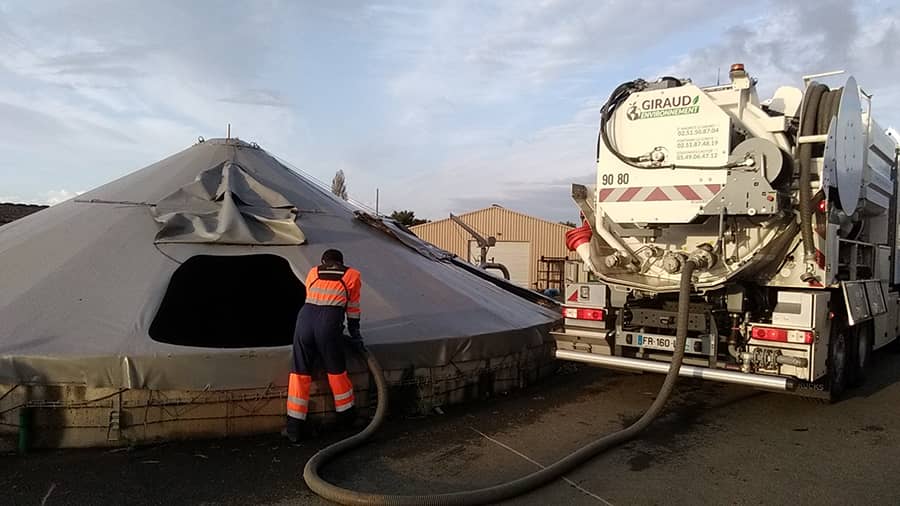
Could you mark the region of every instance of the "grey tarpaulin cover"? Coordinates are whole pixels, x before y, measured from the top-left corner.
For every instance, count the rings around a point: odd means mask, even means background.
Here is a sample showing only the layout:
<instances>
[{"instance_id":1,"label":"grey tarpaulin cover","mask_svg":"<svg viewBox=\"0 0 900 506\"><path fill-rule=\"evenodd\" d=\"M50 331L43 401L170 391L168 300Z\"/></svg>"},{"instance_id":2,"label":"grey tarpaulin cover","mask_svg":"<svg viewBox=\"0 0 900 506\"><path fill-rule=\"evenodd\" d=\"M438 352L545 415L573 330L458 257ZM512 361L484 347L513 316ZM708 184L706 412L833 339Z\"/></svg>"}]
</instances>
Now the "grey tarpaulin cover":
<instances>
[{"instance_id":1,"label":"grey tarpaulin cover","mask_svg":"<svg viewBox=\"0 0 900 506\"><path fill-rule=\"evenodd\" d=\"M149 331L176 271L188 260L202 256L276 255L286 260L300 282L328 247L341 248L348 263L363 272L362 331L370 347L387 369L442 366L450 362L504 356L547 341L548 327L560 319L557 313L529 302L455 264L450 258L389 222L354 214L354 209L255 146L233 139L205 141L113 182L11 224L0 227L0 384L25 382L156 389L233 389L285 384L290 361L290 346L230 348L226 349L168 344L152 339ZM227 294L231 301L265 302L271 294L236 292ZM214 312L195 315L203 321L220 317ZM245 318L266 318L265 314L247 314ZM220 272L225 281L234 273Z\"/></svg>"}]
</instances>

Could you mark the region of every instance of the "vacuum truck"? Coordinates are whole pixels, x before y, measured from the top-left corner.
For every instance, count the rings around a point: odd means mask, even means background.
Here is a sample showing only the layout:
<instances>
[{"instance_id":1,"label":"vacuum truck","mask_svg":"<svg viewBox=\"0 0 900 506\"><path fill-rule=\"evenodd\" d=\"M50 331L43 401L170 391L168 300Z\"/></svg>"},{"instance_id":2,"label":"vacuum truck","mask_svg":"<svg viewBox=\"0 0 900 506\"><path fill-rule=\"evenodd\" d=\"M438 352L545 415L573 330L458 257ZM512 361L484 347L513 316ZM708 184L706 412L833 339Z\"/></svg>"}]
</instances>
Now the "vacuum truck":
<instances>
[{"instance_id":1,"label":"vacuum truck","mask_svg":"<svg viewBox=\"0 0 900 506\"><path fill-rule=\"evenodd\" d=\"M693 268L684 359L679 375L835 400L849 387L864 383L872 352L894 341L900 333L900 271L897 192L898 140L895 132L883 129L873 118L873 97L840 71L804 77L802 87L781 86L767 100L759 101L756 83L742 64L731 65L728 84L700 88L688 79L664 77L652 82L637 80L618 85L602 108L596 156L597 186L573 185L572 195L584 218L583 226L570 232L566 241L581 259L578 275L568 282L564 296L565 331L556 332L558 358L629 371L665 373L674 351L679 281L688 260Z\"/></svg>"}]
</instances>

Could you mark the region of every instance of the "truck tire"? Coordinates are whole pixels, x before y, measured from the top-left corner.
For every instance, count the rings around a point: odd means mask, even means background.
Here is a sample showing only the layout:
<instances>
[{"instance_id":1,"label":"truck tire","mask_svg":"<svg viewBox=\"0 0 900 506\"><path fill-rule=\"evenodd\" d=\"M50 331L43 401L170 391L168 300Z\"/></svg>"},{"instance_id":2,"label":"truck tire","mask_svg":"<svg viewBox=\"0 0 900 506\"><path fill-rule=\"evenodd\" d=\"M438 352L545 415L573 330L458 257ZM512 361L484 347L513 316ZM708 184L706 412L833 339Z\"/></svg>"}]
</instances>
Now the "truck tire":
<instances>
[{"instance_id":1,"label":"truck tire","mask_svg":"<svg viewBox=\"0 0 900 506\"><path fill-rule=\"evenodd\" d=\"M874 334L874 330L870 321L856 326L855 331L851 333L852 338L850 342L852 352L850 355L852 356L848 378L850 386L857 387L861 386L865 383L872 358Z\"/></svg>"},{"instance_id":2,"label":"truck tire","mask_svg":"<svg viewBox=\"0 0 900 506\"><path fill-rule=\"evenodd\" d=\"M828 379L830 398L831 402L835 402L841 398L848 384L851 362L850 352L851 332L849 328L843 321L836 319L832 324L829 342L827 365L828 369Z\"/></svg>"}]
</instances>

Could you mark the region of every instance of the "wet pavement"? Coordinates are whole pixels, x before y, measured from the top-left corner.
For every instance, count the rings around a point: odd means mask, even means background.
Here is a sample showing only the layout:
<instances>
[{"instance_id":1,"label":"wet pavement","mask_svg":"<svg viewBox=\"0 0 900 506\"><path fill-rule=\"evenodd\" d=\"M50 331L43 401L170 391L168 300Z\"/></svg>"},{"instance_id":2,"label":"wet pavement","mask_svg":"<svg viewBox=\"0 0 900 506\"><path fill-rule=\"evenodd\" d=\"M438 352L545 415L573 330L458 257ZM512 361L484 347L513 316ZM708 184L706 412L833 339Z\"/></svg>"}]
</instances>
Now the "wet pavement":
<instances>
[{"instance_id":1,"label":"wet pavement","mask_svg":"<svg viewBox=\"0 0 900 506\"><path fill-rule=\"evenodd\" d=\"M599 456L567 476L509 504L900 504L900 355L888 352L877 353L869 383L839 403L831 404L717 384L681 380L666 414L635 441ZM629 424L651 403L662 376L622 374L566 364L559 373L543 383L509 395L445 409L443 414L414 419L393 417L372 443L327 468L326 476L343 485L367 491L406 493L438 493L490 485L517 477L548 464L604 434ZM295 448L273 435L222 440L182 442L126 449L37 451L26 456L0 455L0 490L5 504L326 504L307 489L301 478L303 464L319 447L341 436L333 434Z\"/></svg>"}]
</instances>

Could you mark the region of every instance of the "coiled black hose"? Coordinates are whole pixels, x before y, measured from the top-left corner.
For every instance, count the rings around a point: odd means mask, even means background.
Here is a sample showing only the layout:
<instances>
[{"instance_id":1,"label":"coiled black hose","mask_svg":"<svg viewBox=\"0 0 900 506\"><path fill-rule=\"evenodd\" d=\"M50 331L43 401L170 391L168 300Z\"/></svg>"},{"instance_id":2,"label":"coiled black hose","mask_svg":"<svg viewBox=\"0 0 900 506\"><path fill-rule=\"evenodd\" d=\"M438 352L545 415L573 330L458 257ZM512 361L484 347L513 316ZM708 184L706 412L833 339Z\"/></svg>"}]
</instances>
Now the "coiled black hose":
<instances>
[{"instance_id":1,"label":"coiled black hose","mask_svg":"<svg viewBox=\"0 0 900 506\"><path fill-rule=\"evenodd\" d=\"M832 119L838 112L842 89L830 90L825 85L813 82L807 88L803 98L801 109L801 125L800 136L818 135L827 133ZM801 236L804 249L805 260L810 263L815 259L815 249L812 218L813 206L812 188L811 184L812 172L813 144L809 143L800 144L798 154L800 171L799 178L799 198L801 229Z\"/></svg>"},{"instance_id":2,"label":"coiled black hose","mask_svg":"<svg viewBox=\"0 0 900 506\"><path fill-rule=\"evenodd\" d=\"M644 414L630 426L602 437L541 470L512 481L476 490L434 495L389 495L354 491L342 488L325 481L319 474L322 467L341 454L364 443L381 425L387 410L387 385L381 368L374 356L366 352L367 364L375 379L378 398L378 404L374 417L363 431L320 450L306 464L303 475L304 479L311 490L327 500L346 505L471 505L492 503L518 496L544 485L564 475L595 456L630 440L643 430L660 414L675 386L684 356L684 348L687 331L692 275L698 265L692 260L688 260L683 268L680 285L675 349L669 369L657 396Z\"/></svg>"}]
</instances>

